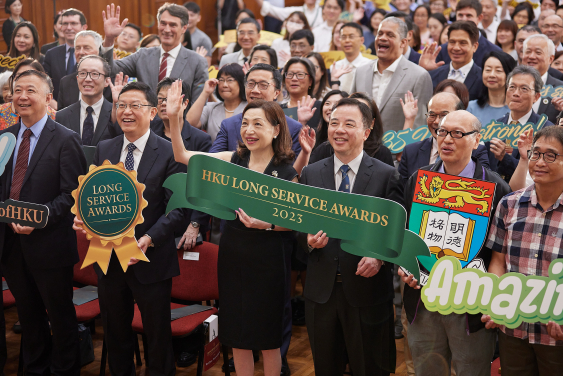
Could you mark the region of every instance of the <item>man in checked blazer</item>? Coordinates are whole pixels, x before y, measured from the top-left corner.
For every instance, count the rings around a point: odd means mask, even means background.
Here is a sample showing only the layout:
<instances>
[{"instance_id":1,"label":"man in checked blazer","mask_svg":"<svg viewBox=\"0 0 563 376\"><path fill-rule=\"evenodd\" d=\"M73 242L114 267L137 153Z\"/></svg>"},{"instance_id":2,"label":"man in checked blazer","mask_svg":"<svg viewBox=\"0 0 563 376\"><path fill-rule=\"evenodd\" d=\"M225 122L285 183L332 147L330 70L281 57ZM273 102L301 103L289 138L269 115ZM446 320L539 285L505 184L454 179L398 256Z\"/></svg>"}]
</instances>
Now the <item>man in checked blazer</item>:
<instances>
[{"instance_id":1,"label":"man in checked blazer","mask_svg":"<svg viewBox=\"0 0 563 376\"><path fill-rule=\"evenodd\" d=\"M159 81L166 77L172 77L179 78L190 87L190 97L193 103L199 96L203 89L204 83L209 78L207 60L200 55L182 46L182 38L187 29L189 17L187 8L176 4L166 3L159 8L157 16L159 35L161 42L161 47L141 48L135 53L120 60L113 60L113 46L115 38L120 35L127 23L127 19L119 23L120 7L112 5L107 7L107 13L104 12L104 24L105 38L102 48L102 54L109 61L113 74L121 72L130 77L136 77L138 81L145 83L155 92Z\"/></svg>"}]
</instances>

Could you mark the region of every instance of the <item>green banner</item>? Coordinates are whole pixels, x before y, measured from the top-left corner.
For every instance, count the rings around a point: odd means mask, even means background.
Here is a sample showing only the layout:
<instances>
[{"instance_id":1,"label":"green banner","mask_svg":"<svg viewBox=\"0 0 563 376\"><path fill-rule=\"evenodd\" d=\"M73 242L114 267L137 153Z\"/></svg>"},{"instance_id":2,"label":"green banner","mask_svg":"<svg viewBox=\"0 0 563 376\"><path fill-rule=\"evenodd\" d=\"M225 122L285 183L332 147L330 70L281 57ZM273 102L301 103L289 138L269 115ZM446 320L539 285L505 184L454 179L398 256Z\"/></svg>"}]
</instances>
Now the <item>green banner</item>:
<instances>
[{"instance_id":1,"label":"green banner","mask_svg":"<svg viewBox=\"0 0 563 376\"><path fill-rule=\"evenodd\" d=\"M429 278L421 293L422 300L429 311L438 312L445 315L452 313L460 314L465 313L475 314L480 313L489 315L495 323L504 325L509 328L516 328L523 322L535 323L537 322L546 323L553 321L563 325L563 259L557 259L551 262L548 277L536 276L526 276L520 273L506 273L501 278L492 273L486 273L478 269L468 268L462 269L459 259L449 256L441 258L435 263Z\"/></svg>"},{"instance_id":2,"label":"green banner","mask_svg":"<svg viewBox=\"0 0 563 376\"><path fill-rule=\"evenodd\" d=\"M563 86L559 86L553 87L554 86L547 84L549 85L544 85L541 92L541 97L544 98L562 98L563 96Z\"/></svg>"},{"instance_id":3,"label":"green banner","mask_svg":"<svg viewBox=\"0 0 563 376\"><path fill-rule=\"evenodd\" d=\"M400 265L411 271L419 278L417 257L431 257L428 248L424 242L417 234L405 229L406 219L406 211L401 205L389 200L367 196L346 193L303 185L265 175L209 156L197 155L190 159L188 174L177 174L170 176L163 185L174 193L169 202L167 212L177 208L192 208L226 220L236 219L234 210L241 208L250 216L279 226L306 233L315 234L322 229L330 237L342 240L341 247L345 252L364 257L372 257Z\"/></svg>"}]
</instances>

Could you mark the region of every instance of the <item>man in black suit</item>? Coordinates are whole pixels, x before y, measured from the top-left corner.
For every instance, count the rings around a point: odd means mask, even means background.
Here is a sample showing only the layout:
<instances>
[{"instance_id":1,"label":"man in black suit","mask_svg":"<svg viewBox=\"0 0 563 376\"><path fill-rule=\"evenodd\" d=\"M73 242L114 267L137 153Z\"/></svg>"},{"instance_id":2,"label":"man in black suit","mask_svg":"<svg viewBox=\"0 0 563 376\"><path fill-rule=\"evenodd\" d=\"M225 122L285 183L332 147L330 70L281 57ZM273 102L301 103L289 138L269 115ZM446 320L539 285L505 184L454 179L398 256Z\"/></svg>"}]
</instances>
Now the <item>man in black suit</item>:
<instances>
[{"instance_id":1,"label":"man in black suit","mask_svg":"<svg viewBox=\"0 0 563 376\"><path fill-rule=\"evenodd\" d=\"M76 35L79 31L87 29L86 18L82 12L71 7L61 14L62 21L62 25L66 43L57 47L51 49L46 53L43 65L46 72L51 78L53 83L54 88L53 95L55 100L57 100L59 91L59 85L60 81L63 77L76 71L76 62L74 54L74 40Z\"/></svg>"},{"instance_id":2,"label":"man in black suit","mask_svg":"<svg viewBox=\"0 0 563 376\"><path fill-rule=\"evenodd\" d=\"M100 166L107 159L113 164L124 162L127 168L137 170L137 180L146 186L143 196L149 205L142 211L144 222L135 227L135 236L139 247L147 256L150 262L140 262L132 257L127 272L123 271L117 258L113 252L106 275L96 264L95 269L98 276L98 288L102 320L107 346L110 371L112 375L125 376L135 375L134 352L134 338L131 326L136 302L142 316L144 329L147 336L150 360L148 367L151 375L172 375L175 371L175 366L170 323L170 306L172 278L180 274L173 234L174 230L183 220L182 210L174 210L166 215L166 206L172 193L162 186L167 177L181 171L181 167L174 159L171 143L163 139L150 130L150 121L156 114L157 99L155 93L144 83L135 82L127 85L121 91L117 105L117 120L125 135L98 143L93 163ZM75 224L81 223L75 219Z\"/></svg>"},{"instance_id":3,"label":"man in black suit","mask_svg":"<svg viewBox=\"0 0 563 376\"><path fill-rule=\"evenodd\" d=\"M50 209L47 226L39 229L12 224L0 223L0 265L17 303L18 316L22 327L23 359L26 373L32 375L80 375L80 361L77 319L73 303L73 265L79 261L75 232L71 229L72 219L71 208L74 203L71 193L78 185L78 177L86 173L86 162L79 136L49 118L46 113L46 108L52 98L51 92L52 84L48 76L41 72L30 70L21 74L15 81L13 104L22 121L0 133L11 132L17 139L15 151L0 179L0 201L11 199L45 205Z\"/></svg>"},{"instance_id":4,"label":"man in black suit","mask_svg":"<svg viewBox=\"0 0 563 376\"><path fill-rule=\"evenodd\" d=\"M97 32L89 30L83 30L76 34L74 45L75 49L74 54L76 62L80 62L83 57L93 55L99 55L99 50L103 40L101 36ZM77 102L79 99L81 91L79 89L78 81L76 71L63 77L60 81L57 102L59 111ZM110 102L112 102L112 95L110 87L106 85L103 89L103 96ZM110 69L105 78L109 77Z\"/></svg>"},{"instance_id":5,"label":"man in black suit","mask_svg":"<svg viewBox=\"0 0 563 376\"><path fill-rule=\"evenodd\" d=\"M483 17L481 3L477 0L460 0L456 8L456 21L467 21L471 22L476 26L480 23ZM482 68L484 55L493 50L502 51L501 48L492 43L484 36L479 31L478 42L478 46L473 59L476 65ZM450 55L448 53L448 42L442 45L437 57L437 61L447 64L452 60Z\"/></svg>"},{"instance_id":6,"label":"man in black suit","mask_svg":"<svg viewBox=\"0 0 563 376\"><path fill-rule=\"evenodd\" d=\"M111 102L107 101L103 96L103 89L108 86L110 70L109 64L102 58L96 55L89 55L80 60L78 66L78 70L76 74L78 87L82 95L79 101L57 112L56 117L56 121L79 134L82 140L83 145L88 146L95 146L101 141L115 137L122 133L120 128L111 121L111 116L113 107Z\"/></svg>"},{"instance_id":7,"label":"man in black suit","mask_svg":"<svg viewBox=\"0 0 563 376\"><path fill-rule=\"evenodd\" d=\"M434 89L442 81L446 79L453 79L464 84L468 88L470 100L474 100L478 98L481 93L482 87L482 70L474 61L475 52L479 45L479 31L477 27L474 23L467 21L456 21L449 26L448 33L448 37L447 52L451 58L450 62L430 71ZM424 58L421 58L421 67L423 62ZM438 64L433 63L435 67Z\"/></svg>"},{"instance_id":8,"label":"man in black suit","mask_svg":"<svg viewBox=\"0 0 563 376\"><path fill-rule=\"evenodd\" d=\"M309 250L306 285L304 291L306 302L306 323L314 361L316 375L342 375L346 365L344 357L347 353L352 374L359 376L388 375L395 370L395 341L394 336L392 266L374 258L360 257L345 252L340 248L340 239L330 239L321 231L306 236ZM395 169L367 155L363 150L364 143L369 135L372 122L371 112L366 105L354 99L342 99L336 104L331 116L328 131L328 138L335 155L303 168L301 179L302 184L328 189L365 195L389 199L402 203L402 185Z\"/></svg>"},{"instance_id":9,"label":"man in black suit","mask_svg":"<svg viewBox=\"0 0 563 376\"><path fill-rule=\"evenodd\" d=\"M51 43L45 44L41 47L41 54L45 55L47 51L64 43L65 43L64 39L64 35L62 25L62 20L61 16L62 12L58 12L54 19L53 31L54 33L55 41Z\"/></svg>"}]
</instances>

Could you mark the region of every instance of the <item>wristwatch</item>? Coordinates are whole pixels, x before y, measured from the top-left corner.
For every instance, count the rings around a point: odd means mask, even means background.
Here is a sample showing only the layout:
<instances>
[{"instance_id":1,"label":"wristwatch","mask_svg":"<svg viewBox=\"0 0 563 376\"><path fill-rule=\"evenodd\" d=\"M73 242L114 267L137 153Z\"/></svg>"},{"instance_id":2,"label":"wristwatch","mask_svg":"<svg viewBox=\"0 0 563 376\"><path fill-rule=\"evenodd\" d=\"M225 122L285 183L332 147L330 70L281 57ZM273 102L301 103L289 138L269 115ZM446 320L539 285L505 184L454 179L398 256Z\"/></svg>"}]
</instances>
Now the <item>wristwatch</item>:
<instances>
[{"instance_id":1,"label":"wristwatch","mask_svg":"<svg viewBox=\"0 0 563 376\"><path fill-rule=\"evenodd\" d=\"M266 231L269 231L274 230L275 226L275 224L272 224L271 227L266 229Z\"/></svg>"},{"instance_id":2,"label":"wristwatch","mask_svg":"<svg viewBox=\"0 0 563 376\"><path fill-rule=\"evenodd\" d=\"M152 237L150 235L146 234L143 235L149 238L151 242L148 247L154 247L154 242L153 244Z\"/></svg>"},{"instance_id":3,"label":"wristwatch","mask_svg":"<svg viewBox=\"0 0 563 376\"><path fill-rule=\"evenodd\" d=\"M200 224L198 222L192 221L191 222L192 227L196 229L199 228Z\"/></svg>"}]
</instances>

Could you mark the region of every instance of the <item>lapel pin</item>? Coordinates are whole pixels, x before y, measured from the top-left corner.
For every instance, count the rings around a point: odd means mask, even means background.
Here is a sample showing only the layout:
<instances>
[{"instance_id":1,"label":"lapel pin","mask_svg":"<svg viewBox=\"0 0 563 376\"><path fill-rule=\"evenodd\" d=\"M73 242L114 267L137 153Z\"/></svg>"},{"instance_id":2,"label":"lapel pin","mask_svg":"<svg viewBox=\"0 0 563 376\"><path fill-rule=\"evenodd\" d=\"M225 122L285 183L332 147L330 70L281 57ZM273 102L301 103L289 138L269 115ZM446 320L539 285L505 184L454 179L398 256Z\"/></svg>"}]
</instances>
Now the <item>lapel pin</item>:
<instances>
[{"instance_id":1,"label":"lapel pin","mask_svg":"<svg viewBox=\"0 0 563 376\"><path fill-rule=\"evenodd\" d=\"M275 169L273 172L272 170L272 174L274 177L278 177L278 173Z\"/></svg>"},{"instance_id":2,"label":"lapel pin","mask_svg":"<svg viewBox=\"0 0 563 376\"><path fill-rule=\"evenodd\" d=\"M550 101L546 98L543 99L543 104L548 104L549 102Z\"/></svg>"}]
</instances>

